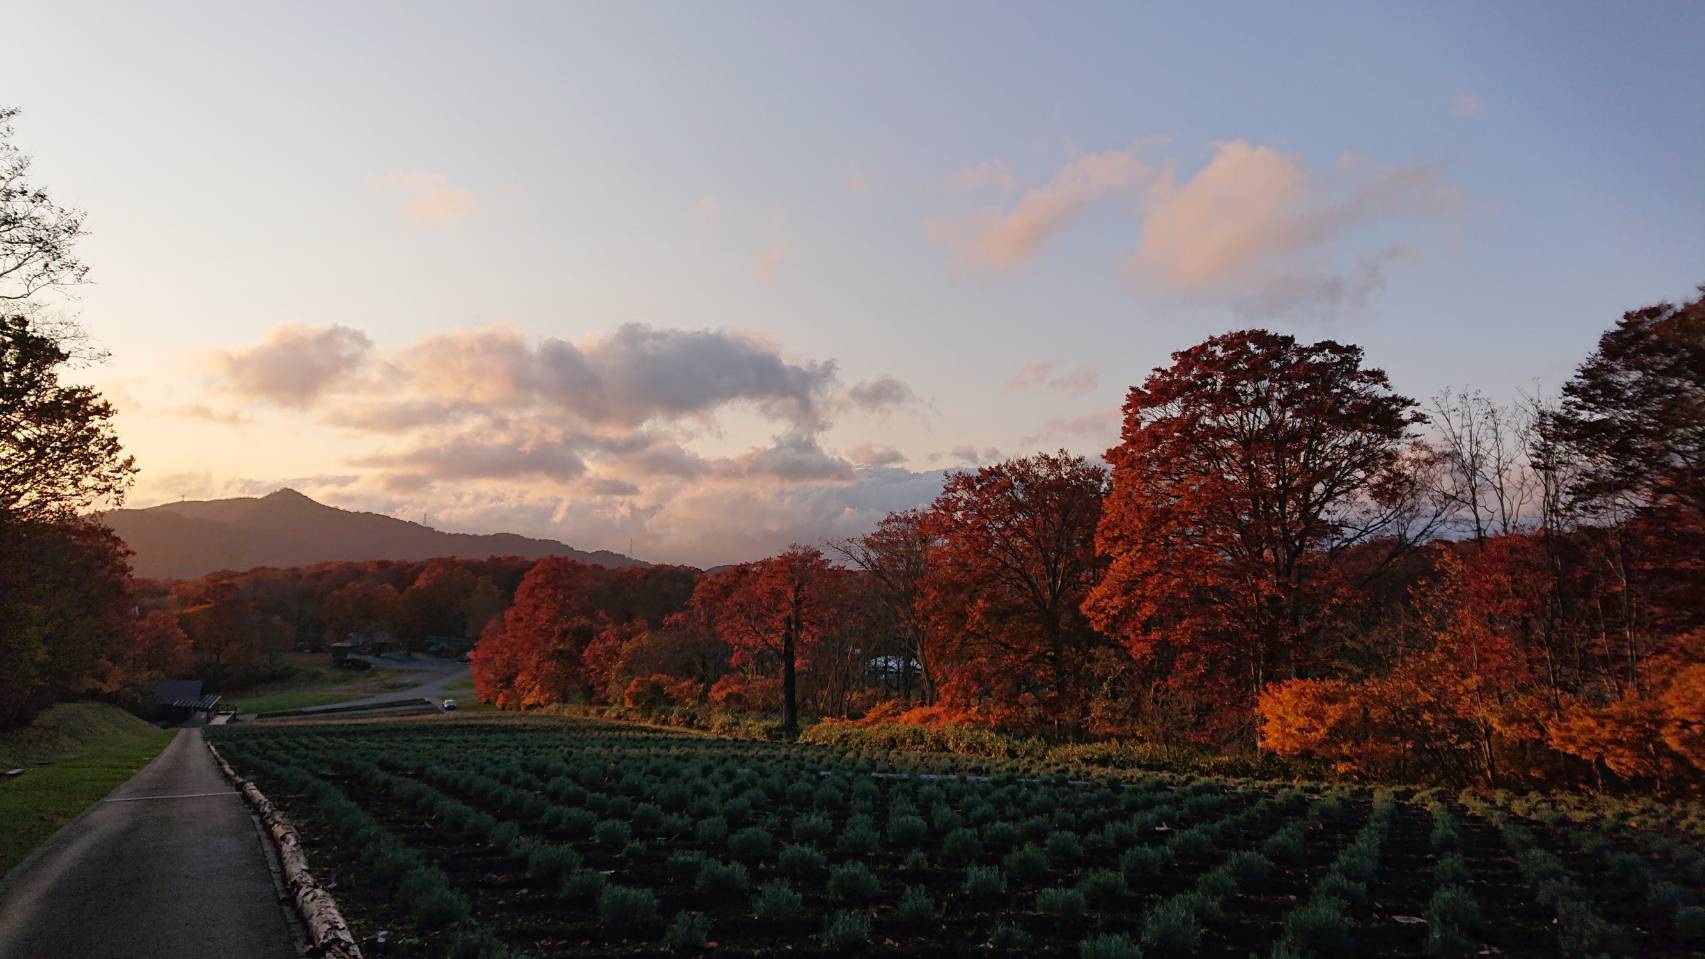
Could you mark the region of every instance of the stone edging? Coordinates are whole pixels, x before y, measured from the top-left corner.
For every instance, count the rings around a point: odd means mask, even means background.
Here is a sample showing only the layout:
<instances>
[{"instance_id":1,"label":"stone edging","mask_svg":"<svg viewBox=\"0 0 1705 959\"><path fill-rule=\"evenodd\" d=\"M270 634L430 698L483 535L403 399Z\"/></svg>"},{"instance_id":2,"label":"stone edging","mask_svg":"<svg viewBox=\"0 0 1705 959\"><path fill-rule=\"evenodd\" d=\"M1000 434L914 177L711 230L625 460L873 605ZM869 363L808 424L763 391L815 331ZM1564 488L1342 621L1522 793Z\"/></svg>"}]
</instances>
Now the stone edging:
<instances>
[{"instance_id":1,"label":"stone edging","mask_svg":"<svg viewBox=\"0 0 1705 959\"><path fill-rule=\"evenodd\" d=\"M207 746L224 775L238 788L259 817L274 842L284 874L285 883L298 913L307 927L315 954L326 959L362 959L362 955L333 898L311 874L297 832L270 801L249 781L240 777L224 759L212 743L208 741Z\"/></svg>"}]
</instances>

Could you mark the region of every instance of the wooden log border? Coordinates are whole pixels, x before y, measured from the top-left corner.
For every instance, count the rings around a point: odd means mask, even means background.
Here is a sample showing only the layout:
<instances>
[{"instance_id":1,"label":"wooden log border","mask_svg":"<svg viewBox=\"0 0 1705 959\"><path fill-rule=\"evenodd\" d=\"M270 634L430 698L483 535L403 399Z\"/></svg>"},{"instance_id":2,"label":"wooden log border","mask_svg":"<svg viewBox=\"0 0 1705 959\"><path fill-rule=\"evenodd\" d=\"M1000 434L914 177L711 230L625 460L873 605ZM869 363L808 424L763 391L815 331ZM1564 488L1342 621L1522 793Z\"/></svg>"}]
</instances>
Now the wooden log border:
<instances>
[{"instance_id":1,"label":"wooden log border","mask_svg":"<svg viewBox=\"0 0 1705 959\"><path fill-rule=\"evenodd\" d=\"M333 898L312 875L297 831L253 783L239 776L220 754L212 742L206 744L223 773L239 790L261 820L275 845L287 888L297 912L306 926L316 955L329 959L363 959L360 950Z\"/></svg>"}]
</instances>

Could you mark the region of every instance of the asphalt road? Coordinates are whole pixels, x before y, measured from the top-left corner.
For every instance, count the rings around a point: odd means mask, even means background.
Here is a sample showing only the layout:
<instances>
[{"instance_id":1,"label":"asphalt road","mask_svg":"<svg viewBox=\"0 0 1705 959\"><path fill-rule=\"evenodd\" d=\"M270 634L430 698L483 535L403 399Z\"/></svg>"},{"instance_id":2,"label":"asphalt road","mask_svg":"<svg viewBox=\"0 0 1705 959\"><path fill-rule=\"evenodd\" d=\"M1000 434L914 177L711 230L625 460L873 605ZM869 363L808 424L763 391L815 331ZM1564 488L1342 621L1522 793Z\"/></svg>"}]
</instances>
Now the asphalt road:
<instances>
[{"instance_id":1,"label":"asphalt road","mask_svg":"<svg viewBox=\"0 0 1705 959\"><path fill-rule=\"evenodd\" d=\"M11 959L181 959L186 956L295 959L292 931L270 874L260 836L241 797L223 777L206 749L200 729L186 728L147 767L82 816L64 827L0 881L0 957Z\"/></svg>"}]
</instances>

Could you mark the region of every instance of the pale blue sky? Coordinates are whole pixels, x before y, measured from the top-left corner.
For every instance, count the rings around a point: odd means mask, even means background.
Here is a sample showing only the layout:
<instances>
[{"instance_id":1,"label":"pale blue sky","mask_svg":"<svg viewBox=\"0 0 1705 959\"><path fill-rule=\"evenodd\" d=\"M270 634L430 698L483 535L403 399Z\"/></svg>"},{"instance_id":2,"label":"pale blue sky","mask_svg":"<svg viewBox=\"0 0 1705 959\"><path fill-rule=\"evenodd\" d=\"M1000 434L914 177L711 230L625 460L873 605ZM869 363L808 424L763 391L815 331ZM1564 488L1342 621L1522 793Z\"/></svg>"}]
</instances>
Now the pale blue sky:
<instances>
[{"instance_id":1,"label":"pale blue sky","mask_svg":"<svg viewBox=\"0 0 1705 959\"><path fill-rule=\"evenodd\" d=\"M844 535L927 491L960 445L1014 455L1045 445L1104 450L1122 391L1174 350L1232 326L1259 325L1359 342L1410 396L1468 384L1505 396L1536 381L1555 388L1623 309L1688 295L1705 275L1705 4L1180 4L1176 5L479 4L97 5L33 4L8 14L0 100L23 108L16 136L55 195L90 211L92 279L74 307L114 359L94 376L121 401L124 435L146 471L133 502L257 489L291 478L320 498L475 530L501 526L664 559L744 560L789 540ZM829 393L886 375L908 384L914 397L889 408L841 406L808 428L757 408L763 388L739 387L687 414L599 427L605 437L643 428L719 463L805 433L821 459L877 462L862 446L899 451L889 468L818 477L641 476L613 458L574 476L460 469L399 476L398 457L466 435L466 420L384 433L327 420L395 389L383 374L425 336L495 325L590 346L626 323L757 336L797 367L833 359L840 373ZM238 388L225 365L282 324L362 330L372 354L307 401ZM549 404L480 425L479 435L537 449L554 414ZM1040 380L1080 374L1055 389L1008 387L1026 365L1056 363ZM1085 157L1104 163L1060 213L1044 210L1073 180ZM589 494L593 477L630 483L636 492ZM990 172L976 190L954 185L980 163Z\"/></svg>"}]
</instances>

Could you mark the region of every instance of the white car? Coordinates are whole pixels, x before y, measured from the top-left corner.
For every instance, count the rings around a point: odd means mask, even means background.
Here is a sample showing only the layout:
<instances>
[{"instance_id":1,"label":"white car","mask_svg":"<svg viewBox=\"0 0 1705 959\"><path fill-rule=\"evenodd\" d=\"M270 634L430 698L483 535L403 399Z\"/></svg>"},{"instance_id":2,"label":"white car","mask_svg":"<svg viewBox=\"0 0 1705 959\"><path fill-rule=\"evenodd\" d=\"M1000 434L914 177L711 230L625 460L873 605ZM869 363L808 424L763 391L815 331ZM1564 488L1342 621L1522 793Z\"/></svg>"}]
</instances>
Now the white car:
<instances>
[{"instance_id":1,"label":"white car","mask_svg":"<svg viewBox=\"0 0 1705 959\"><path fill-rule=\"evenodd\" d=\"M446 699L442 701L441 708L445 711L455 711L457 708L457 702L453 699Z\"/></svg>"}]
</instances>

